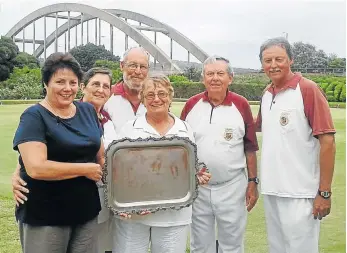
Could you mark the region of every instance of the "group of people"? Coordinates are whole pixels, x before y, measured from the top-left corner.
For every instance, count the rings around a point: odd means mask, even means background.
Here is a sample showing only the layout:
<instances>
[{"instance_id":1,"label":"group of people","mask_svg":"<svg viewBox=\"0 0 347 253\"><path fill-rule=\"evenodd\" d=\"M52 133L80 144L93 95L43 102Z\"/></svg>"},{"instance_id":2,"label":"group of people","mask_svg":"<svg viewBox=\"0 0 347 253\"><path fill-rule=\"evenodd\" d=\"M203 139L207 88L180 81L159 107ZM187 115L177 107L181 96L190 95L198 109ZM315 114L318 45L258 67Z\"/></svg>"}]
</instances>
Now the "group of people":
<instances>
[{"instance_id":1,"label":"group of people","mask_svg":"<svg viewBox=\"0 0 347 253\"><path fill-rule=\"evenodd\" d=\"M89 252L146 253L150 247L152 253L185 253L188 236L190 232L190 253L216 253L216 231L218 235L218 253L243 253L247 214L255 206L258 199L257 151L258 147L256 131L262 131L262 147L260 167L261 191L263 195L269 248L269 253L318 253L319 228L320 220L331 212L331 189L335 152L334 128L328 103L323 93L315 83L290 70L293 59L290 44L284 37L266 40L260 48L260 60L265 73L271 80L262 97L258 115L254 120L248 100L228 89L235 77L228 59L218 56L211 56L203 63L202 78L206 91L190 98L186 103L179 118L169 111L174 95L174 90L168 78L162 75L149 75L149 54L141 47L131 48L124 53L120 66L124 79L111 87L112 77L110 70L95 67L84 74L74 58L69 54L55 53L48 57L42 69L42 75L45 97L41 102L28 108L22 115L13 142L13 148L19 152L18 164L12 178L12 182L23 253L40 252L74 253ZM197 145L197 155L210 171L198 173L199 187L198 196L191 206L178 210L168 210L136 215L112 215L105 205L101 182L105 148L114 140L121 138L177 136L188 138ZM75 101L79 86L84 94L80 101Z\"/></svg>"}]
</instances>

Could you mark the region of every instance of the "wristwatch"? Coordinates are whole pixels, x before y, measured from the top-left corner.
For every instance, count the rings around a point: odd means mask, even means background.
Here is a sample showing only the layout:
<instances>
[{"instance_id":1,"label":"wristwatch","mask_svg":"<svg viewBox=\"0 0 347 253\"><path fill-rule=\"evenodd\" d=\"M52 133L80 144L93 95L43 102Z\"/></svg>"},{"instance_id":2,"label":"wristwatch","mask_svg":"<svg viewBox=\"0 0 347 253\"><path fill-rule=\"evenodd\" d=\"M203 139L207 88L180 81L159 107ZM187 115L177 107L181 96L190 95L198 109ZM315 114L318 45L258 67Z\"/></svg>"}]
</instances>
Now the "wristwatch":
<instances>
[{"instance_id":1,"label":"wristwatch","mask_svg":"<svg viewBox=\"0 0 347 253\"><path fill-rule=\"evenodd\" d=\"M332 193L329 191L322 191L318 190L318 194L325 199L329 199L330 198Z\"/></svg>"},{"instance_id":2,"label":"wristwatch","mask_svg":"<svg viewBox=\"0 0 347 253\"><path fill-rule=\"evenodd\" d=\"M248 182L253 182L257 184L259 184L259 179L256 177L252 178L248 178Z\"/></svg>"}]
</instances>

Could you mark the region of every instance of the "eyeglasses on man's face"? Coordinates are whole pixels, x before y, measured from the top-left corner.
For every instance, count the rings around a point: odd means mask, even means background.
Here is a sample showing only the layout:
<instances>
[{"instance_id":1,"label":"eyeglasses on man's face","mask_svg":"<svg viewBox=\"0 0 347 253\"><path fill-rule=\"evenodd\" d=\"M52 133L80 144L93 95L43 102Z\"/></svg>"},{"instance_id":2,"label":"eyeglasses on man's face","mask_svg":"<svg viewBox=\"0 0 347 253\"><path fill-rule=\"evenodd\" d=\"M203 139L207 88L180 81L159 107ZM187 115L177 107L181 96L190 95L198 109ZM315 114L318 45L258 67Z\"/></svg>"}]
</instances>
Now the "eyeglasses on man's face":
<instances>
[{"instance_id":1,"label":"eyeglasses on man's face","mask_svg":"<svg viewBox=\"0 0 347 253\"><path fill-rule=\"evenodd\" d=\"M125 65L128 69L133 70L137 70L135 69L140 68L141 71L147 71L149 67L148 65L142 64L133 63L131 62L132 63L128 63Z\"/></svg>"},{"instance_id":2,"label":"eyeglasses on man's face","mask_svg":"<svg viewBox=\"0 0 347 253\"><path fill-rule=\"evenodd\" d=\"M159 99L163 99L167 98L169 94L168 93L163 91L159 91L158 93L150 92L145 95L145 98L148 100L154 100L157 95Z\"/></svg>"}]
</instances>

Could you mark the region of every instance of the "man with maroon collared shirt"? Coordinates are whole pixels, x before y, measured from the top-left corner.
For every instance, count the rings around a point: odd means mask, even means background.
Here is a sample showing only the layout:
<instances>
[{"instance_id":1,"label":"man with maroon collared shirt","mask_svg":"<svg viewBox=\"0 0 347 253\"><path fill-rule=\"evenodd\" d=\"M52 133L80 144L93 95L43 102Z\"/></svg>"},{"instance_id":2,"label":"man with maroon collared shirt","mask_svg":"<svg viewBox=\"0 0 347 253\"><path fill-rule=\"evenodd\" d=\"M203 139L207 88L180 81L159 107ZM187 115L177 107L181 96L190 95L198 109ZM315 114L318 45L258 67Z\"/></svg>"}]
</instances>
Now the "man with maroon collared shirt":
<instances>
[{"instance_id":1,"label":"man with maroon collared shirt","mask_svg":"<svg viewBox=\"0 0 347 253\"><path fill-rule=\"evenodd\" d=\"M106 103L103 109L108 112L113 122L116 133L118 133L122 127L126 122L144 114L146 110L140 100L139 93L142 87L143 82L147 78L149 70L149 55L141 46L128 49L124 54L123 59L120 64L120 67L123 73L123 80L113 86L111 91L112 95Z\"/></svg>"},{"instance_id":2,"label":"man with maroon collared shirt","mask_svg":"<svg viewBox=\"0 0 347 253\"><path fill-rule=\"evenodd\" d=\"M199 194L193 205L191 232L191 253L214 253L216 248L215 231L215 220L217 224L219 248L218 253L244 253L244 247L243 242L247 219L247 210L250 211L256 203L258 198L257 183L258 185L256 152L258 147L252 114L248 101L243 97L228 90L233 78L233 72L228 60L222 57L212 56L203 63L203 82L207 90L190 98L183 109L181 119L186 121L193 129L196 142L199 160L205 163L212 176L208 185L199 187Z\"/></svg>"},{"instance_id":3,"label":"man with maroon collared shirt","mask_svg":"<svg viewBox=\"0 0 347 253\"><path fill-rule=\"evenodd\" d=\"M264 197L264 205L268 237L269 253L318 253L320 220L330 213L331 203L331 186L334 168L335 152L334 127L328 103L322 91L316 83L301 76L301 74L292 72L293 55L291 46L285 38L274 38L262 43L259 56L265 73L273 81L266 89L262 97L260 109L257 120L257 129L262 132L261 173L261 192Z\"/></svg>"}]
</instances>

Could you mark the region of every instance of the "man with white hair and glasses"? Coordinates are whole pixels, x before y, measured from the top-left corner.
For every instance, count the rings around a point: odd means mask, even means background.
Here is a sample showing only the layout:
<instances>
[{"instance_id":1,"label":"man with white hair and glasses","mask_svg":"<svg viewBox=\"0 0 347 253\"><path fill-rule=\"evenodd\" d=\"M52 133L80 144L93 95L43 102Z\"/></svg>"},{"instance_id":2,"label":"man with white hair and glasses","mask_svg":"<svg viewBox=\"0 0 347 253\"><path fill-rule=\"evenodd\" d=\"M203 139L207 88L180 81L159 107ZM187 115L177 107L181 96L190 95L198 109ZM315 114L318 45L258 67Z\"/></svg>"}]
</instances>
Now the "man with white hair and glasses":
<instances>
[{"instance_id":1,"label":"man with white hair and glasses","mask_svg":"<svg viewBox=\"0 0 347 253\"><path fill-rule=\"evenodd\" d=\"M118 133L122 127L126 122L144 114L146 110L140 100L139 93L142 87L144 80L148 77L149 67L149 54L143 47L134 47L127 50L123 55L123 59L120 63L120 68L123 73L123 79L112 87L112 95L105 105L104 108L110 115L116 131Z\"/></svg>"},{"instance_id":2,"label":"man with white hair and glasses","mask_svg":"<svg viewBox=\"0 0 347 253\"><path fill-rule=\"evenodd\" d=\"M227 90L233 79L233 73L229 60L218 56L211 56L204 62L202 76L206 91L190 98L183 109L181 119L186 121L192 127L198 150L198 157L207 167L213 176L207 185L199 187L199 194L193 205L191 233L191 253L214 253L216 248L215 231L215 221L217 224L219 246L218 253L242 253L244 249L243 242L247 218L247 210L250 211L256 203L258 198L257 183L258 185L256 152L258 147L253 119L249 103L244 97Z\"/></svg>"}]
</instances>

